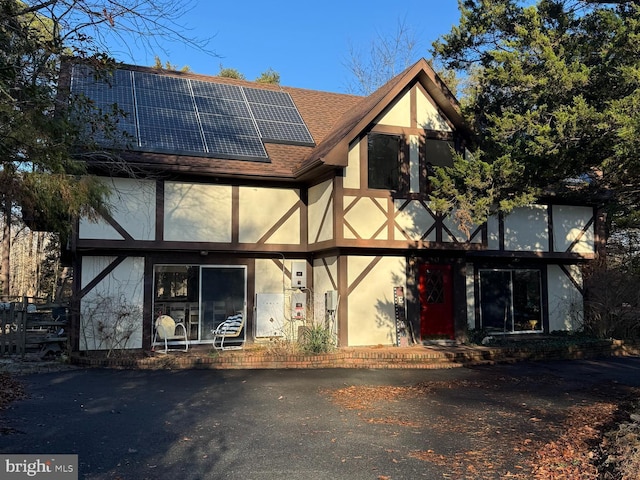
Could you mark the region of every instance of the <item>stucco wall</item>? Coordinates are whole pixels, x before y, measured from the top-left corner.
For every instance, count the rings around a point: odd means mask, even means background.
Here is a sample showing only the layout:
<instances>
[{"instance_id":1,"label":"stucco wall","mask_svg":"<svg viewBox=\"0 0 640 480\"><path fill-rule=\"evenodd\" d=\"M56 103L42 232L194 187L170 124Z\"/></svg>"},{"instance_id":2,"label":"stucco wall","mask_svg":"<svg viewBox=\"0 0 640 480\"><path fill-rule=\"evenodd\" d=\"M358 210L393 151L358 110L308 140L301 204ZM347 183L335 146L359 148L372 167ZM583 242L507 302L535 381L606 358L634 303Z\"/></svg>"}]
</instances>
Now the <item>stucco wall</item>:
<instances>
[{"instance_id":1,"label":"stucco wall","mask_svg":"<svg viewBox=\"0 0 640 480\"><path fill-rule=\"evenodd\" d=\"M136 240L153 240L155 236L155 196L156 192L155 181L115 178L105 178L101 180L112 190L109 199L109 213L118 224L132 237ZM122 235L107 222L103 218L94 223L82 217L79 223L79 239L96 239L123 240Z\"/></svg>"},{"instance_id":2,"label":"stucco wall","mask_svg":"<svg viewBox=\"0 0 640 480\"><path fill-rule=\"evenodd\" d=\"M97 350L142 348L143 312L144 257L128 257L113 270L82 298L80 309L80 350ZM81 287L84 288L116 259L115 257L97 256L95 257L82 257Z\"/></svg>"},{"instance_id":3,"label":"stucco wall","mask_svg":"<svg viewBox=\"0 0 640 480\"><path fill-rule=\"evenodd\" d=\"M370 240L388 240L388 231L386 224L388 219L387 214L388 203L385 198L356 197L352 196L344 196L344 205L345 209L344 218L345 223L342 224L343 233L344 239L356 239L358 238Z\"/></svg>"},{"instance_id":4,"label":"stucco wall","mask_svg":"<svg viewBox=\"0 0 640 480\"><path fill-rule=\"evenodd\" d=\"M549 265L547 275L549 295L549 331L571 331L581 328L583 319L583 300L582 295L560 265ZM575 265L568 265L563 266L578 285L582 285L582 276L579 266Z\"/></svg>"},{"instance_id":5,"label":"stucco wall","mask_svg":"<svg viewBox=\"0 0 640 480\"><path fill-rule=\"evenodd\" d=\"M308 197L308 232L309 244L333 239L334 235L333 222L333 209L334 205L333 198L333 183L330 179L320 184L309 188Z\"/></svg>"},{"instance_id":6,"label":"stucco wall","mask_svg":"<svg viewBox=\"0 0 640 480\"><path fill-rule=\"evenodd\" d=\"M592 207L580 206L554 205L550 207L543 205L534 205L526 207L517 208L504 217L504 249L510 251L549 252L549 224L551 220L553 236L552 240L554 252L565 252L587 254L592 254L595 250L595 234L593 218L594 214ZM487 222L488 243L487 250L498 250L500 246L500 225L498 216L491 216Z\"/></svg>"},{"instance_id":7,"label":"stucco wall","mask_svg":"<svg viewBox=\"0 0 640 480\"><path fill-rule=\"evenodd\" d=\"M295 189L250 187L241 187L239 195L239 243L254 243L262 241L267 244L301 244L300 230L301 215L299 209L295 210L300 198L300 191ZM287 218L282 219L292 209L291 215Z\"/></svg>"},{"instance_id":8,"label":"stucco wall","mask_svg":"<svg viewBox=\"0 0 640 480\"><path fill-rule=\"evenodd\" d=\"M398 285L406 288L406 259L402 257L384 257L378 260L372 256L349 256L347 260L348 285L351 290L348 300L348 340L349 346L359 346L383 344L388 345L394 344L396 340L393 288ZM359 283L355 284L362 275L366 275Z\"/></svg>"},{"instance_id":9,"label":"stucco wall","mask_svg":"<svg viewBox=\"0 0 640 480\"><path fill-rule=\"evenodd\" d=\"M164 182L164 240L169 241L219 242L231 242L231 228L232 190L230 186L200 184L176 182Z\"/></svg>"},{"instance_id":10,"label":"stucco wall","mask_svg":"<svg viewBox=\"0 0 640 480\"><path fill-rule=\"evenodd\" d=\"M514 251L528 251L545 252L549 250L549 246L548 215L546 206L533 205L516 209L504 219L504 242L505 250Z\"/></svg>"},{"instance_id":11,"label":"stucco wall","mask_svg":"<svg viewBox=\"0 0 640 480\"><path fill-rule=\"evenodd\" d=\"M553 205L553 239L555 251L570 251L576 253L594 253L595 237L594 224L588 225L594 214L592 207Z\"/></svg>"},{"instance_id":12,"label":"stucco wall","mask_svg":"<svg viewBox=\"0 0 640 480\"><path fill-rule=\"evenodd\" d=\"M313 261L313 283L314 287L313 312L315 322L321 322L326 319L325 298L326 291L336 290L337 286L338 270L338 261L336 256L317 259ZM336 334L337 332L337 324L338 320L337 311L329 325ZM338 302L341 300L338 297Z\"/></svg>"}]
</instances>

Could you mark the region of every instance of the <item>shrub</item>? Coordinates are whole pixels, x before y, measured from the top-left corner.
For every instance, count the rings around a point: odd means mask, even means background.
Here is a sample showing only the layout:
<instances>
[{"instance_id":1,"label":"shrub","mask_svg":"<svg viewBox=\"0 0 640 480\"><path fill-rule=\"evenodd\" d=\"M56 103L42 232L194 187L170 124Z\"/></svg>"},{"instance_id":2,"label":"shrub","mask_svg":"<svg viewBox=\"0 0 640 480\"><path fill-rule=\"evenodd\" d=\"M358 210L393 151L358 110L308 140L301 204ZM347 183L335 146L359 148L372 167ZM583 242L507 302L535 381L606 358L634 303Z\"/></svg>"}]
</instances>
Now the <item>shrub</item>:
<instances>
[{"instance_id":1,"label":"shrub","mask_svg":"<svg viewBox=\"0 0 640 480\"><path fill-rule=\"evenodd\" d=\"M309 354L316 354L327 353L333 350L335 346L333 336L331 330L324 325L316 324L305 328L299 340L300 345L303 352Z\"/></svg>"}]
</instances>

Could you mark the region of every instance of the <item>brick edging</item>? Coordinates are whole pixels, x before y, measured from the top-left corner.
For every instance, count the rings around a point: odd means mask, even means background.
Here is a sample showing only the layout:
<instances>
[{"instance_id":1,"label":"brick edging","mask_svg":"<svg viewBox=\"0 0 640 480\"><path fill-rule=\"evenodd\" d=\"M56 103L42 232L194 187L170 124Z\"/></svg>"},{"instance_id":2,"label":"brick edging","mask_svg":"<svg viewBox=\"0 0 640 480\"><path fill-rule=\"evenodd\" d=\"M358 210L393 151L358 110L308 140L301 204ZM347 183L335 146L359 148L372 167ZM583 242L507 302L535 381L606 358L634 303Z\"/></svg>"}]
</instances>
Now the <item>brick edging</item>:
<instances>
[{"instance_id":1,"label":"brick edging","mask_svg":"<svg viewBox=\"0 0 640 480\"><path fill-rule=\"evenodd\" d=\"M277 355L264 352L224 352L214 356L205 355L201 356L182 355L178 352L165 355L159 354L144 358L120 357L115 358L72 356L70 361L77 366L107 368L138 369L313 369L317 368L432 369L453 368L472 365L509 362L572 359L584 359L600 357L629 356L640 356L640 342L610 341L603 341L557 347L546 346L521 348L511 347L456 347L418 352L403 352L400 346L397 351L389 350L339 350L333 353L316 355L294 354Z\"/></svg>"}]
</instances>

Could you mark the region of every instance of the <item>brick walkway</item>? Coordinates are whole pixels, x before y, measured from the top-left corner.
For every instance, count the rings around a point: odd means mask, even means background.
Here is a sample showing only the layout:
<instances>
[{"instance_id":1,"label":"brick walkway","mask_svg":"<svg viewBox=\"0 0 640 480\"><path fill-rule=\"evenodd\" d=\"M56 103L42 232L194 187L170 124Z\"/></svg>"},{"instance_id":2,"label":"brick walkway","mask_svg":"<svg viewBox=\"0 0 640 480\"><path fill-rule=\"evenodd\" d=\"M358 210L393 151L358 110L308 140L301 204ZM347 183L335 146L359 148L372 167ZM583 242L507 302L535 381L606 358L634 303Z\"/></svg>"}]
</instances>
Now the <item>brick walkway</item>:
<instances>
[{"instance_id":1,"label":"brick walkway","mask_svg":"<svg viewBox=\"0 0 640 480\"><path fill-rule=\"evenodd\" d=\"M243 350L219 352L203 346L194 347L187 352L175 351L165 354L157 352L108 358L73 355L72 364L87 367L154 369L298 369L323 368L361 368L386 369L403 368L426 369L453 368L472 365L537 360L578 359L613 356L640 355L640 344L631 344L616 340L610 341L603 341L552 347L544 345L511 346L506 347L455 346L367 347L358 347L341 348L332 353L316 355L271 351L263 347L248 347Z\"/></svg>"}]
</instances>

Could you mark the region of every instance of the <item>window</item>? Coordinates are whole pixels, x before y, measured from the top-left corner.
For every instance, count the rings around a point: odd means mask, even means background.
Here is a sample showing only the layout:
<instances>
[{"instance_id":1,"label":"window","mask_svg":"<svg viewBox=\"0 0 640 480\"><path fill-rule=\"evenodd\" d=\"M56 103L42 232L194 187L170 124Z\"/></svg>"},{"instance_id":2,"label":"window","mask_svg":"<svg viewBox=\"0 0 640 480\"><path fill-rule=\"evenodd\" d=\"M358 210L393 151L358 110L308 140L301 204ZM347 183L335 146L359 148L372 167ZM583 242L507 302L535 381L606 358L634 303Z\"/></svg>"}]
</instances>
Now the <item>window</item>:
<instances>
[{"instance_id":1,"label":"window","mask_svg":"<svg viewBox=\"0 0 640 480\"><path fill-rule=\"evenodd\" d=\"M425 139L425 157L428 164L435 166L453 166L453 155L454 143L446 140L430 139Z\"/></svg>"},{"instance_id":2,"label":"window","mask_svg":"<svg viewBox=\"0 0 640 480\"><path fill-rule=\"evenodd\" d=\"M430 191L429 181L428 176L435 176L435 167L453 166L453 153L454 143L450 141L434 139L424 139L424 155L426 167L424 170L427 178L423 178L426 185L426 192Z\"/></svg>"},{"instance_id":3,"label":"window","mask_svg":"<svg viewBox=\"0 0 640 480\"><path fill-rule=\"evenodd\" d=\"M405 137L398 135L375 133L370 133L367 138L368 156L368 188L390 190L398 192L428 193L430 190L428 176L434 175L436 166L453 166L454 141L432 138L420 137L420 154L412 157L410 146ZM412 141L417 139L419 135L415 135L408 140Z\"/></svg>"},{"instance_id":4,"label":"window","mask_svg":"<svg viewBox=\"0 0 640 480\"><path fill-rule=\"evenodd\" d=\"M375 189L400 190L404 183L403 176L401 147L402 143L402 137L398 135L374 134L368 134L368 188Z\"/></svg>"},{"instance_id":5,"label":"window","mask_svg":"<svg viewBox=\"0 0 640 480\"><path fill-rule=\"evenodd\" d=\"M520 269L516 270L496 270L480 270L480 306L482 327L491 333L503 333L523 331L542 331L541 284L541 271Z\"/></svg>"}]
</instances>

